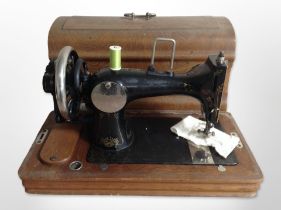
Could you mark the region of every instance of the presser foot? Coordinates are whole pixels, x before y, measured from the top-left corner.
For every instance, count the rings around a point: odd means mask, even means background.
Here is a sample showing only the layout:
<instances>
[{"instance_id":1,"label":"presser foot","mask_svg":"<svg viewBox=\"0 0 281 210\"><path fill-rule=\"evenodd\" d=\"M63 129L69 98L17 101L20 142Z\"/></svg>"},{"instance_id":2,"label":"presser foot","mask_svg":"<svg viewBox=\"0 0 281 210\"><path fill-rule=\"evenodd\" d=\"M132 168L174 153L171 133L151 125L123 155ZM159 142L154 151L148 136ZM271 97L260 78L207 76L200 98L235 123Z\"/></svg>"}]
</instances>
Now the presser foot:
<instances>
[{"instance_id":1,"label":"presser foot","mask_svg":"<svg viewBox=\"0 0 281 210\"><path fill-rule=\"evenodd\" d=\"M201 133L207 136L215 136L215 132L214 131L210 131L210 129L214 127L214 124L209 122L207 122L206 125L207 126L203 129L198 129L197 132L200 133Z\"/></svg>"}]
</instances>

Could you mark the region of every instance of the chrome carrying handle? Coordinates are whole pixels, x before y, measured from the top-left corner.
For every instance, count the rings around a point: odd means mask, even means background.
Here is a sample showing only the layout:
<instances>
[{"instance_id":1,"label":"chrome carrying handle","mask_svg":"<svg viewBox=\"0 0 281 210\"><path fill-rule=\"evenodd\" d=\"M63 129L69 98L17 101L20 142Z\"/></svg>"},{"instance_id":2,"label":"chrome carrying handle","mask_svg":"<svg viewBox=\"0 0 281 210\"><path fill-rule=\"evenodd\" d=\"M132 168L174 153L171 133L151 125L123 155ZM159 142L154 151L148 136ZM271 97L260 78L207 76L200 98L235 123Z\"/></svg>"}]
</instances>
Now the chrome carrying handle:
<instances>
[{"instance_id":1,"label":"chrome carrying handle","mask_svg":"<svg viewBox=\"0 0 281 210\"><path fill-rule=\"evenodd\" d=\"M143 18L147 19L147 20L152 18L157 16L156 15L155 13L150 13L148 12L144 15L136 15L136 14L132 12L133 13L125 13L124 16L125 17L131 18L133 20L136 18Z\"/></svg>"},{"instance_id":2,"label":"chrome carrying handle","mask_svg":"<svg viewBox=\"0 0 281 210\"><path fill-rule=\"evenodd\" d=\"M172 42L173 45L172 46L171 58L170 65L170 70L174 69L173 68L175 53L176 45L176 41L174 39L168 38L162 38L158 37L160 38L156 38L154 42L152 54L151 61L151 65L154 65L155 56L156 46L158 41L163 41Z\"/></svg>"}]
</instances>

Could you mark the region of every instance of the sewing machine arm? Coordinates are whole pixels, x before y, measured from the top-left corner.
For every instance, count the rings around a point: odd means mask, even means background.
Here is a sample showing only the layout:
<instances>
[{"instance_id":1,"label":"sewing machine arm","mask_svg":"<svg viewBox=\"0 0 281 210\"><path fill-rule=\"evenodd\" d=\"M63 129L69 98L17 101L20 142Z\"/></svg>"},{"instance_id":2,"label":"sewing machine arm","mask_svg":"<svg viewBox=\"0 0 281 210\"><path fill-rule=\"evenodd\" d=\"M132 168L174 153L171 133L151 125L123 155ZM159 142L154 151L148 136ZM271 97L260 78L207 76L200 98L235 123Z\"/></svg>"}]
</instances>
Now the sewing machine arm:
<instances>
[{"instance_id":1,"label":"sewing machine arm","mask_svg":"<svg viewBox=\"0 0 281 210\"><path fill-rule=\"evenodd\" d=\"M97 109L106 112L117 112L124 108L125 104L139 98L166 95L170 95L179 94L192 96L198 99L202 104L203 109L206 121L206 126L204 133L208 134L210 130L218 121L218 116L221 99L226 71L227 67L225 61L220 62L219 60L224 55L221 54L217 55L209 56L205 63L195 66L185 74L174 75L172 72L158 72L153 65L149 66L147 71L135 69L123 69L120 71L112 71L109 69L104 69L92 75L84 86L84 95L87 106L93 109ZM105 99L99 106L97 100L103 100L97 95L100 93L94 93L98 86L100 86L98 92L103 87L114 85L117 90L119 86L121 92L123 91L124 100L118 108L113 110L102 110L108 105L109 101ZM111 103L115 103L114 98L116 96L111 95ZM107 95L109 93L103 93Z\"/></svg>"}]
</instances>

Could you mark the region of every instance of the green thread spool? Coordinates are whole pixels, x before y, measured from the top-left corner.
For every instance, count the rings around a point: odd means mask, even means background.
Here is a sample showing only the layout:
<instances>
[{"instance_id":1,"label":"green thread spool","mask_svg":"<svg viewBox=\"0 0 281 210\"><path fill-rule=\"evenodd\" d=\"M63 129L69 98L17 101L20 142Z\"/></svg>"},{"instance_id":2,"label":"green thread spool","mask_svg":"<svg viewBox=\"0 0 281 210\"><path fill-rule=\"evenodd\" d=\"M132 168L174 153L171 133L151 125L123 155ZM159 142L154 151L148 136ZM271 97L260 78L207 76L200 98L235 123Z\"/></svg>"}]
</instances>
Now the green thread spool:
<instances>
[{"instance_id":1,"label":"green thread spool","mask_svg":"<svg viewBox=\"0 0 281 210\"><path fill-rule=\"evenodd\" d=\"M111 46L109 47L110 53L110 69L116 71L120 70L121 68L121 49L123 49L119 46Z\"/></svg>"}]
</instances>

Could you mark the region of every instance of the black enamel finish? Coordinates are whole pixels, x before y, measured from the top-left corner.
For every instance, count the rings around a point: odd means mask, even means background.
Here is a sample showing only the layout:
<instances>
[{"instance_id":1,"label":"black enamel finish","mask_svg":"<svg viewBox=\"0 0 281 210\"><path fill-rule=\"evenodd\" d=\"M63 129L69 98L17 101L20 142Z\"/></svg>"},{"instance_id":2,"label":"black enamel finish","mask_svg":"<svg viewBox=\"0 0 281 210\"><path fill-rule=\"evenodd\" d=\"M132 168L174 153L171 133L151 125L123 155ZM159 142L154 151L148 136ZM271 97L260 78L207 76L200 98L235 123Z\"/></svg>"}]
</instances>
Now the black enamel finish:
<instances>
[{"instance_id":1,"label":"black enamel finish","mask_svg":"<svg viewBox=\"0 0 281 210\"><path fill-rule=\"evenodd\" d=\"M139 98L155 96L179 94L192 96L198 99L202 104L205 116L206 123L206 127L203 132L208 135L210 128L217 125L218 115L225 77L227 68L226 63L222 60L223 56L221 53L218 55L210 55L205 62L194 67L185 74L179 74L175 75L170 72L162 72L155 69L154 66L149 66L147 71L139 69L122 69L119 71L113 71L108 68L103 69L91 75L84 69L80 71L76 68L69 72L74 72L74 78L67 81L70 84L74 83L70 89L74 89L77 97L76 101L80 101L84 102L90 111L86 116L92 123L91 143L105 150L114 151L120 151L130 146L133 142L135 138L134 134L134 130L128 121L124 119L124 106L120 111L113 113L105 113L97 109L92 102L91 95L93 88L102 82L106 81L117 83L124 87L127 98L127 103ZM43 81L43 85L45 92L55 94L54 87L54 66L51 60L46 70ZM79 110L69 107L70 112L72 121L83 121L83 117L78 118ZM55 111L58 123L63 121L57 109L55 97L54 98ZM78 89L78 83L82 83L80 89ZM84 66L82 60L79 66ZM112 103L109 98L108 103Z\"/></svg>"},{"instance_id":2,"label":"black enamel finish","mask_svg":"<svg viewBox=\"0 0 281 210\"><path fill-rule=\"evenodd\" d=\"M147 117L145 118L130 118L128 121L131 126L135 136L131 146L127 149L121 151L103 150L93 144L89 150L87 156L87 161L100 164L107 163L143 164L175 164L188 165L193 164L188 144L186 140L182 138L177 138L176 135L169 131L171 127L182 119L176 118L155 118ZM218 165L237 165L237 160L233 151L226 159L220 156L214 149L210 148L214 163L205 163L203 164ZM92 133L89 129L88 132Z\"/></svg>"}]
</instances>

